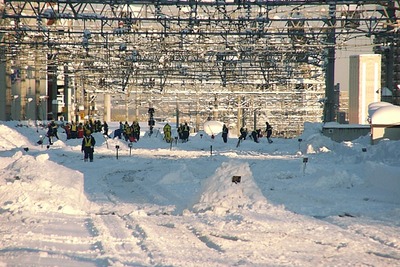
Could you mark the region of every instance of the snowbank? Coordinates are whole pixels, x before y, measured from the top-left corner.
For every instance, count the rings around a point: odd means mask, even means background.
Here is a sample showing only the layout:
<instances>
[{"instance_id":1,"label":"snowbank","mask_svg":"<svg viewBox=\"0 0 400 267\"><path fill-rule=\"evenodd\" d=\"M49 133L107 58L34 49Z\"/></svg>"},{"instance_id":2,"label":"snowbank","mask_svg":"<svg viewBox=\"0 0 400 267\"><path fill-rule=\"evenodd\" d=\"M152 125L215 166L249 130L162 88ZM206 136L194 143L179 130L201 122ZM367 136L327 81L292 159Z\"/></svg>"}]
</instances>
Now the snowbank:
<instances>
[{"instance_id":1,"label":"snowbank","mask_svg":"<svg viewBox=\"0 0 400 267\"><path fill-rule=\"evenodd\" d=\"M25 146L28 142L27 138L14 130L8 126L1 124L0 127L0 132L2 133L0 136L0 151L5 151L19 147Z\"/></svg>"},{"instance_id":2,"label":"snowbank","mask_svg":"<svg viewBox=\"0 0 400 267\"><path fill-rule=\"evenodd\" d=\"M25 155L19 151L13 157L13 161L1 171L0 177L0 191L2 194L0 198L0 202L3 203L2 209L13 211L26 211L35 212L45 211L60 212L70 214L84 214L90 205L84 193L84 179L83 174L50 161L48 154L43 154L36 157Z\"/></svg>"},{"instance_id":3,"label":"snowbank","mask_svg":"<svg viewBox=\"0 0 400 267\"><path fill-rule=\"evenodd\" d=\"M301 141L302 142L306 143L306 151L302 152L308 154L312 154L320 152L327 152L331 151L331 148L335 146L335 142L329 138L325 136L322 135L322 123L305 123L304 125L304 129L303 133L300 137Z\"/></svg>"},{"instance_id":4,"label":"snowbank","mask_svg":"<svg viewBox=\"0 0 400 267\"><path fill-rule=\"evenodd\" d=\"M244 163L233 161L223 163L213 176L209 177L205 182L203 192L198 204L194 205L193 210L196 212L203 212L210 211L216 214L221 215L234 212L243 209L261 208L267 206L267 201L256 184L254 180L248 163ZM241 183L236 183L232 182L232 176L241 176Z\"/></svg>"}]
</instances>

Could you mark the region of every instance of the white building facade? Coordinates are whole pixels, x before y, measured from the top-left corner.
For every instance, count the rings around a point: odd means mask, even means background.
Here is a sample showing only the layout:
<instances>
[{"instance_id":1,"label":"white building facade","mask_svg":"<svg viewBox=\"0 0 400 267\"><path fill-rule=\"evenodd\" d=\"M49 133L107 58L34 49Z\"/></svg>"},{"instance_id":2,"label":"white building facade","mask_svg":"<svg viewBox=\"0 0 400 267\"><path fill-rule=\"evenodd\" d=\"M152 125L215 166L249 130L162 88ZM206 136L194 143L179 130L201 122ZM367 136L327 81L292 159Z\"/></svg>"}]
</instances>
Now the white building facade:
<instances>
[{"instance_id":1,"label":"white building facade","mask_svg":"<svg viewBox=\"0 0 400 267\"><path fill-rule=\"evenodd\" d=\"M381 55L375 54L366 54L362 55L358 55L350 56L350 66L349 89L349 124L368 124L368 105L371 103L380 101L381 81Z\"/></svg>"}]
</instances>

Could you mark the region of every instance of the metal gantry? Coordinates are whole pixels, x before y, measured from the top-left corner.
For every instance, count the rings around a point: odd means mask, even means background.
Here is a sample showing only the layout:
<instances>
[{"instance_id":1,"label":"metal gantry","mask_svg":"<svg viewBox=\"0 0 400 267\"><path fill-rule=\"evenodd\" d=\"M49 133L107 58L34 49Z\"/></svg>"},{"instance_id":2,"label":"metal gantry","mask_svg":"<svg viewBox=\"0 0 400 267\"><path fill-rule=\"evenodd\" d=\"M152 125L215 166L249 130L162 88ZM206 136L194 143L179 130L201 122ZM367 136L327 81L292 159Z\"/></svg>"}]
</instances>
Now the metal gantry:
<instances>
[{"instance_id":1,"label":"metal gantry","mask_svg":"<svg viewBox=\"0 0 400 267\"><path fill-rule=\"evenodd\" d=\"M1 5L2 19L0 24L1 46L5 76L4 108L9 120L13 110L20 110L15 116L19 119L35 114L36 118L46 119L39 112L44 100L53 117L60 113L68 120L78 119L78 115L92 116L102 111L96 111L93 104L102 99L102 94L112 94L114 101L124 102L125 120L129 119L130 103L134 102L135 118L144 112L139 110L150 103L166 114L172 114L180 101L179 110L186 117L196 113L196 125L200 114L203 120L208 117L229 120L237 117L236 125L250 124L242 116L251 120L256 112L262 120L273 120L275 124L281 124L282 131L295 131L285 129L291 125L297 125L310 120L334 121L337 109L334 87L335 50L345 48L349 45L349 40L356 38L370 38L372 45L389 47L393 52L398 45L398 23L399 1L305 1L281 1L277 0L251 1L190 0L186 1L136 1L131 0L89 1L12 1L4 0ZM30 113L26 103L29 98L34 99L36 109ZM388 75L385 84L395 93L392 76ZM13 98L19 94L19 100Z\"/></svg>"}]
</instances>

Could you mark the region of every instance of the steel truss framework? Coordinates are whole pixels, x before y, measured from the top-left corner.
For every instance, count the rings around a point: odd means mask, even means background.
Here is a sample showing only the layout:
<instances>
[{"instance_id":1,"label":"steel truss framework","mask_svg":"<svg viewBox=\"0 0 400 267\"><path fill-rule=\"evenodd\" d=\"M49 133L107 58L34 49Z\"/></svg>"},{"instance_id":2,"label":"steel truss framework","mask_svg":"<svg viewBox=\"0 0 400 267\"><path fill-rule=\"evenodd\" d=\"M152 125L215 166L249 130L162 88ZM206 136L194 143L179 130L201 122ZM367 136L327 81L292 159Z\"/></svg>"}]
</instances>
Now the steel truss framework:
<instances>
[{"instance_id":1,"label":"steel truss framework","mask_svg":"<svg viewBox=\"0 0 400 267\"><path fill-rule=\"evenodd\" d=\"M153 1L128 0L92 1L49 0L45 1L12 1L4 0L1 6L2 17L0 28L2 50L8 68L14 68L10 75L27 77L30 67L34 72L34 90L25 92L27 96L31 93L37 108L42 98L41 79L50 79L48 96L52 100L56 99L61 79L66 103L65 117L71 119L68 113L75 112L81 104L97 101L91 99L95 93L124 94L127 110L129 101L134 101L137 111L141 102L146 101L167 113L171 113L170 107L177 107L179 102L189 100L191 107L180 105L183 113L227 118L242 116L244 109L248 119L262 114L282 124L281 130L290 124L319 119L322 114L325 121L334 121L337 108L334 92L334 70L335 50L348 46L349 40L363 36L380 41L374 45L392 48L398 46L398 22L399 1L312 1L275 1L271 0L257 1L202 1L198 0L178 1L169 0ZM12 81L7 86L8 110L11 114L14 91ZM21 111L27 98L20 97ZM393 84L386 80L389 89L393 89ZM67 89L72 90L72 95L68 96Z\"/></svg>"}]
</instances>

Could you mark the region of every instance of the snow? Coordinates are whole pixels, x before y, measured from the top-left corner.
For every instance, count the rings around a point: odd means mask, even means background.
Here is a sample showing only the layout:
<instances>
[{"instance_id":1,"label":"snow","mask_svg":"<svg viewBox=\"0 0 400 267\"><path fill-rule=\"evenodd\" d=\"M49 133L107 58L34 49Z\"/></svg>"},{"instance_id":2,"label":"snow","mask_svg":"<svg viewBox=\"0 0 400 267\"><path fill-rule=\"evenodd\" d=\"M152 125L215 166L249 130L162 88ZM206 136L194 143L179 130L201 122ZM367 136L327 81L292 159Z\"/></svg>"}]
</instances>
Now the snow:
<instances>
[{"instance_id":1,"label":"snow","mask_svg":"<svg viewBox=\"0 0 400 267\"><path fill-rule=\"evenodd\" d=\"M386 102L373 102L368 105L368 112L370 117L373 113L373 112L382 107L390 106L394 105L393 104Z\"/></svg>"},{"instance_id":2,"label":"snow","mask_svg":"<svg viewBox=\"0 0 400 267\"><path fill-rule=\"evenodd\" d=\"M400 107L390 104L391 105L387 105L377 106L378 107L372 106L372 107L369 111L371 120L371 124L384 124L388 125L393 124L400 124Z\"/></svg>"},{"instance_id":3,"label":"snow","mask_svg":"<svg viewBox=\"0 0 400 267\"><path fill-rule=\"evenodd\" d=\"M104 139L101 133L95 133L96 143L94 162L83 162L81 150L81 140L67 140L64 132L59 130L60 139L47 149L47 139L42 146L35 142L47 131L33 122L0 122L0 266L400 266L400 141L384 140L375 145L370 145L370 137L366 136L350 142L336 143L321 134L322 124L306 122L304 134L294 139L273 138L272 145L263 137L258 144L247 138L236 148L237 138L230 136L228 143L224 144L219 132L213 140L208 133L190 135L188 143L169 144L163 141L161 133L162 125L157 125L153 135L145 134L147 124L142 122L142 138L130 148L124 140ZM232 176L241 176L241 183L232 183ZM109 123L111 129L116 129L119 123ZM116 145L120 147L117 158Z\"/></svg>"},{"instance_id":4,"label":"snow","mask_svg":"<svg viewBox=\"0 0 400 267\"><path fill-rule=\"evenodd\" d=\"M222 131L223 123L218 121L208 121L204 123L204 128L203 126L205 133L206 133L211 136L211 135L215 135L221 133Z\"/></svg>"}]
</instances>

